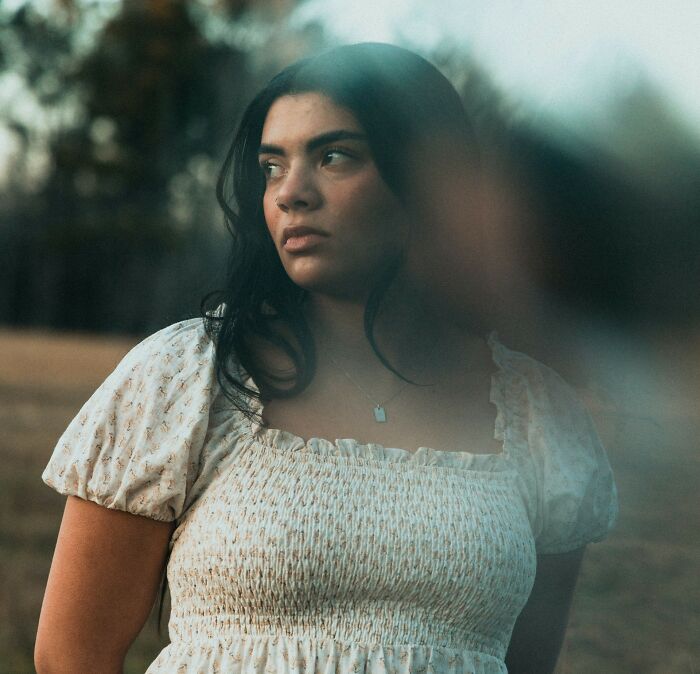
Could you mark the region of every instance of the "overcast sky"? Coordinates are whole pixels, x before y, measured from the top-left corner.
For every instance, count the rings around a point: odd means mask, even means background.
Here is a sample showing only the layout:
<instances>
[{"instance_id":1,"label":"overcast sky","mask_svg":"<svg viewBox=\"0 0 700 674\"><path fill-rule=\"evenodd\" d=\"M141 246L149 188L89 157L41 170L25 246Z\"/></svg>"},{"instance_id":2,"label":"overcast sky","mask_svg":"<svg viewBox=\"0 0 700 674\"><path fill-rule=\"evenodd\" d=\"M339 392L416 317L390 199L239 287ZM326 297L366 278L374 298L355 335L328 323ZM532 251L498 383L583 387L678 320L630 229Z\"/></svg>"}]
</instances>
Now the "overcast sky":
<instances>
[{"instance_id":1,"label":"overcast sky","mask_svg":"<svg viewBox=\"0 0 700 674\"><path fill-rule=\"evenodd\" d=\"M641 69L667 94L671 103L690 126L694 126L700 137L700 0L547 0L343 0L309 0L298 13L298 20L317 19L342 42L370 40L408 42L428 50L446 40L462 45L480 61L502 89L534 110L546 110L566 118L599 113L609 93L623 90Z\"/></svg>"}]
</instances>

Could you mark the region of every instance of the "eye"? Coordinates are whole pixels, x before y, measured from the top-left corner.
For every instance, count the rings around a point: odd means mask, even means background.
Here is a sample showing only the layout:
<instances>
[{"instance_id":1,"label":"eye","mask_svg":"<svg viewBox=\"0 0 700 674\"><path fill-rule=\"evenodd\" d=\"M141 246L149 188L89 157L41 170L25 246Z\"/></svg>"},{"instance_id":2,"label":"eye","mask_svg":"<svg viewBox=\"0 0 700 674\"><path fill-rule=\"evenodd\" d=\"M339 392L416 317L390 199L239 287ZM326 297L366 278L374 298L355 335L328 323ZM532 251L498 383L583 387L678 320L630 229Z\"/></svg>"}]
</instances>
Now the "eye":
<instances>
[{"instance_id":1,"label":"eye","mask_svg":"<svg viewBox=\"0 0 700 674\"><path fill-rule=\"evenodd\" d=\"M279 177L283 174L284 170L282 166L270 160L264 160L260 162L260 166L264 174L266 179L273 179Z\"/></svg>"},{"instance_id":2,"label":"eye","mask_svg":"<svg viewBox=\"0 0 700 674\"><path fill-rule=\"evenodd\" d=\"M324 166L327 165L336 165L355 158L352 154L346 150L341 148L328 148L323 152L321 164Z\"/></svg>"}]
</instances>

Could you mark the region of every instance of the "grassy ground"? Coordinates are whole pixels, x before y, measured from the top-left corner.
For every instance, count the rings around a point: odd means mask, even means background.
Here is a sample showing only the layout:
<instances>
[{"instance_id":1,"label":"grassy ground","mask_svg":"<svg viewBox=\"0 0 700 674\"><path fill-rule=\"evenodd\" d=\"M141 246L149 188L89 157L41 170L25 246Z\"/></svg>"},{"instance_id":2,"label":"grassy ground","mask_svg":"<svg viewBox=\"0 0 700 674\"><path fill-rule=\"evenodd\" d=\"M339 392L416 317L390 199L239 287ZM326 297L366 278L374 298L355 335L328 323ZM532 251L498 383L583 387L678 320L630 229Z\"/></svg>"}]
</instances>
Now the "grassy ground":
<instances>
[{"instance_id":1,"label":"grassy ground","mask_svg":"<svg viewBox=\"0 0 700 674\"><path fill-rule=\"evenodd\" d=\"M700 582L700 535L697 488L700 483L699 429L693 400L686 395L648 415L621 414L592 396L586 398L608 450L616 474L621 502L621 517L615 534L603 543L590 546L584 562L560 669L561 674L600 672L607 674L700 674ZM40 606L65 499L41 483L40 474L59 435L77 410L135 341L100 339L0 331L0 588L0 674L33 672L32 652ZM129 653L125 672L143 672L166 642L158 636L153 614Z\"/></svg>"}]
</instances>

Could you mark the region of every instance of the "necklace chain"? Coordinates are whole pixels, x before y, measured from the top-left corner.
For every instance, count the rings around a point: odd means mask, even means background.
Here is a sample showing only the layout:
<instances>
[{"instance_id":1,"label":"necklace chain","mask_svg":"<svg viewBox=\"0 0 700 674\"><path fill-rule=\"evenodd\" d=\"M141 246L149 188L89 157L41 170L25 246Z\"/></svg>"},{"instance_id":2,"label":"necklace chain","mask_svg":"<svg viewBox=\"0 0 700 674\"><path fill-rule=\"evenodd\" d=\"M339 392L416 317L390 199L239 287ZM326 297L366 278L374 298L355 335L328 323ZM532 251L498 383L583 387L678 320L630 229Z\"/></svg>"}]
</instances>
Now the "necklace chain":
<instances>
[{"instance_id":1,"label":"necklace chain","mask_svg":"<svg viewBox=\"0 0 700 674\"><path fill-rule=\"evenodd\" d=\"M329 359L337 366L350 382L354 384L371 402L378 406L383 406L395 399L398 395L404 391L408 383L409 382L404 382L400 389L389 398L381 402L376 401L371 395L366 392L367 391L349 375L329 353L328 355Z\"/></svg>"},{"instance_id":2,"label":"necklace chain","mask_svg":"<svg viewBox=\"0 0 700 674\"><path fill-rule=\"evenodd\" d=\"M374 397L367 393L365 389L351 377L349 373L328 353L328 357L350 382L363 393L364 396L372 402L374 406L373 410L375 421L382 423L387 421L386 415L385 406L390 402L397 398L406 388L410 382L404 382L402 386L390 397L382 402L376 401ZM428 363L429 359L436 347L437 340L435 340L432 347L429 351L421 368L418 374L422 373Z\"/></svg>"}]
</instances>

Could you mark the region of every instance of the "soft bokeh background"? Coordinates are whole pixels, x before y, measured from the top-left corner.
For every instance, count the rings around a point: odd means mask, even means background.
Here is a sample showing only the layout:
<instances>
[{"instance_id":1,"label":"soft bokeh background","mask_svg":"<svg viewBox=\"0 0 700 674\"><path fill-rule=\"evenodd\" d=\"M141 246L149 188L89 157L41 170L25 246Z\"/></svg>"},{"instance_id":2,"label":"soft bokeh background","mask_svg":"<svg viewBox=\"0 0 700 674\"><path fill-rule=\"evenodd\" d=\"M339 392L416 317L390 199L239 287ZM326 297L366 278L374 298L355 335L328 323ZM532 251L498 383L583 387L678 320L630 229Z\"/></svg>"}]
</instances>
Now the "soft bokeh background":
<instances>
[{"instance_id":1,"label":"soft bokeh background","mask_svg":"<svg viewBox=\"0 0 700 674\"><path fill-rule=\"evenodd\" d=\"M700 529L698 525L700 358L700 221L700 7L688 2L549 3L530 2L270 0L6 0L0 3L0 594L0 672L31 672L36 623L64 501L38 478L59 435L102 379L141 337L179 319L197 314L201 296L222 284L227 237L213 194L217 171L245 102L272 73L299 57L342 42L383 39L415 49L437 63L462 94L479 136L487 209L479 240L459 216L467 186L441 180L441 237L427 242L419 270L457 312L487 304L504 341L554 366L580 391L608 448L620 491L621 517L613 536L587 552L559 671L563 673L692 673L700 671L700 583ZM129 654L127 672L143 672L163 644L151 619Z\"/></svg>"}]
</instances>

